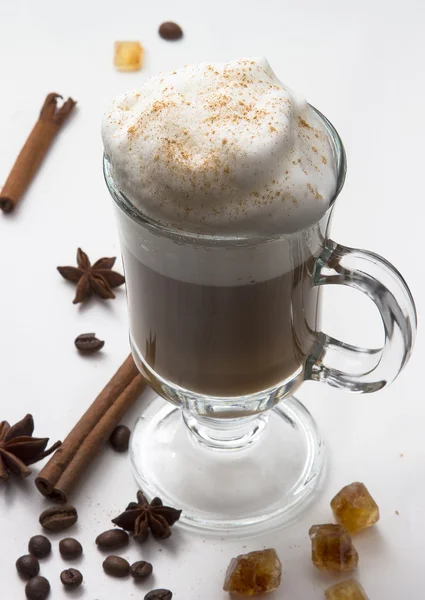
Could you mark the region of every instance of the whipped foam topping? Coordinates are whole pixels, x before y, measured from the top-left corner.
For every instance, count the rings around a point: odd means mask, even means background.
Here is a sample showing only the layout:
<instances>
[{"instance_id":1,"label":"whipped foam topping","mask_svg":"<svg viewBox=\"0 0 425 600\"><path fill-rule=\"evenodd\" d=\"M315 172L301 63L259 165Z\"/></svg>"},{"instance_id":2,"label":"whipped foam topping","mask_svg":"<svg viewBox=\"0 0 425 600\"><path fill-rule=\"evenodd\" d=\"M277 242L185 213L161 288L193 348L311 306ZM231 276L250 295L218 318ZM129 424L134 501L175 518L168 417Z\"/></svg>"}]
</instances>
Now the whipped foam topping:
<instances>
[{"instance_id":1,"label":"whipped foam topping","mask_svg":"<svg viewBox=\"0 0 425 600\"><path fill-rule=\"evenodd\" d=\"M202 63L152 77L136 90L128 92L115 100L103 119L102 134L105 150L116 186L145 215L165 225L185 231L221 235L271 234L292 232L310 225L318 220L327 209L336 189L336 163L332 144L323 122L307 102L279 81L266 60L249 58L225 63Z\"/></svg>"}]
</instances>

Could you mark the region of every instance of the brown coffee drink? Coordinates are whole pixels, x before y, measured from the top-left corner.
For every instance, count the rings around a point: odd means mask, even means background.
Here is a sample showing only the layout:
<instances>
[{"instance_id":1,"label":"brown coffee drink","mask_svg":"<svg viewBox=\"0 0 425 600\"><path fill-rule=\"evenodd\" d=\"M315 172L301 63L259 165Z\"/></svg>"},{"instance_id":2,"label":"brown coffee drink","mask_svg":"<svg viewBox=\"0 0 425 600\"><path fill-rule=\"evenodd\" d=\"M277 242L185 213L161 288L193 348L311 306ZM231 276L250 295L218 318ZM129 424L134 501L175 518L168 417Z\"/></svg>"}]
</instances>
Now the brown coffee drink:
<instances>
[{"instance_id":1,"label":"brown coffee drink","mask_svg":"<svg viewBox=\"0 0 425 600\"><path fill-rule=\"evenodd\" d=\"M131 332L133 343L151 369L168 382L201 394L230 397L248 394L267 389L292 376L301 368L313 345L317 328L319 292L312 284L313 256L288 272L264 281L257 282L253 279L245 285L204 285L181 280L161 274L144 264L123 244L123 256L127 282Z\"/></svg>"},{"instance_id":2,"label":"brown coffee drink","mask_svg":"<svg viewBox=\"0 0 425 600\"><path fill-rule=\"evenodd\" d=\"M241 59L225 63L201 63L152 78L141 87L116 99L105 114L102 129L106 160L106 179L119 208L118 215L127 286L131 337L136 361L159 393L171 399L188 397L189 392L207 396L236 397L264 391L283 383L282 394L294 391L303 376L303 367L316 339L319 293L312 283L313 265L321 250L322 232L316 227L325 216L336 191L337 173L333 141L320 114L279 80L265 59ZM176 385L187 392L180 395ZM269 401L275 400L270 389Z\"/></svg>"}]
</instances>

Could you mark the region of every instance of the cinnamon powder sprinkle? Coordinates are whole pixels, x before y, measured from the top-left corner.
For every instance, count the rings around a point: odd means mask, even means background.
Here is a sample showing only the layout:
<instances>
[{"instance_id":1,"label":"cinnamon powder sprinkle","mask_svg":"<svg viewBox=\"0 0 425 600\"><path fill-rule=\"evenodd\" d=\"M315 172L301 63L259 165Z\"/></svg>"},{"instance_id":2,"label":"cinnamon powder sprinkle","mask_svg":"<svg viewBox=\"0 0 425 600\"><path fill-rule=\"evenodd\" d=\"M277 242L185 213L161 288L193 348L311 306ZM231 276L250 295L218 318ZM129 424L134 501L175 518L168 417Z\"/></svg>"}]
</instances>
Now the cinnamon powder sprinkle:
<instances>
[{"instance_id":1,"label":"cinnamon powder sprinkle","mask_svg":"<svg viewBox=\"0 0 425 600\"><path fill-rule=\"evenodd\" d=\"M189 100L193 97L181 87L183 93L177 93L173 85L161 86L161 97L150 104L145 105L143 112L133 115L130 127L126 128L129 145L139 136L144 139L156 139L154 161L163 161L169 171L173 171L177 179L186 183L177 191L181 195L180 208L184 212L198 209L189 207L191 188L200 190L207 195L220 193L220 188L224 194L239 184L237 171L232 166L235 160L250 161L250 141L265 135L265 131L273 134L281 131L282 127L279 115L293 110L292 101L271 94L265 103L261 103L261 94L252 89L249 94L245 89L254 83L250 65L256 62L240 61L240 68L237 73L238 80L234 80L234 71L225 68L221 73L208 65L204 75L206 79L218 79L215 93L206 93L201 89L198 93L196 101L204 110L197 129L191 130L189 123L192 112ZM313 169L320 170L313 162L327 164L327 160L319 150L323 152L320 140L317 147L312 144L313 136L319 137L318 130L298 115L299 135L306 148L310 147L317 157L315 161L307 154L301 159L298 154L304 150L295 149L286 159L307 176ZM298 203L294 195L275 189L284 181L273 179L271 188L250 192L251 202L256 205L270 204L280 196L282 201ZM246 146L242 145L235 132L247 125ZM307 197L323 200L322 195L309 183ZM162 124L167 121L173 124L166 139ZM188 123L174 116L182 110L188 117ZM158 195L157 202L163 202L169 192L165 191ZM280 90L280 86L270 84L266 86ZM206 206L200 206L198 211L203 212ZM220 209L211 207L212 213ZM259 171L263 168L260 161L258 167ZM288 176L281 179L287 182ZM287 168L285 175L290 176ZM280 150L273 150L272 155Z\"/></svg>"},{"instance_id":2,"label":"cinnamon powder sprinkle","mask_svg":"<svg viewBox=\"0 0 425 600\"><path fill-rule=\"evenodd\" d=\"M298 120L300 126L309 129L313 129L313 127L306 122L302 117L299 117Z\"/></svg>"}]
</instances>

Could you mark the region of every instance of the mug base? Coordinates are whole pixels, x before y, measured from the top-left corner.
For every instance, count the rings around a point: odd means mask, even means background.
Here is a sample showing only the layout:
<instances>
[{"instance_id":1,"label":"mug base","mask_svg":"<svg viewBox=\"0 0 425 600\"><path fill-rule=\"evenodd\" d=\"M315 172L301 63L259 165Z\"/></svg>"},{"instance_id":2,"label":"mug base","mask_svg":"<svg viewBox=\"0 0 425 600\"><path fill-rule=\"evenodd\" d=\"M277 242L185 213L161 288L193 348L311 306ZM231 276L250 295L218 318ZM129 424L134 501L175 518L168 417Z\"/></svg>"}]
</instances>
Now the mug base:
<instances>
[{"instance_id":1,"label":"mug base","mask_svg":"<svg viewBox=\"0 0 425 600\"><path fill-rule=\"evenodd\" d=\"M324 471L324 445L312 416L296 398L288 397L267 413L266 425L253 442L240 449L218 449L201 443L191 431L184 420L182 411L151 391L144 411L137 421L132 435L130 452L134 475L139 486L150 500L158 495L165 504L183 510L179 523L193 530L242 535L253 535L283 526L294 520L315 497Z\"/></svg>"}]
</instances>

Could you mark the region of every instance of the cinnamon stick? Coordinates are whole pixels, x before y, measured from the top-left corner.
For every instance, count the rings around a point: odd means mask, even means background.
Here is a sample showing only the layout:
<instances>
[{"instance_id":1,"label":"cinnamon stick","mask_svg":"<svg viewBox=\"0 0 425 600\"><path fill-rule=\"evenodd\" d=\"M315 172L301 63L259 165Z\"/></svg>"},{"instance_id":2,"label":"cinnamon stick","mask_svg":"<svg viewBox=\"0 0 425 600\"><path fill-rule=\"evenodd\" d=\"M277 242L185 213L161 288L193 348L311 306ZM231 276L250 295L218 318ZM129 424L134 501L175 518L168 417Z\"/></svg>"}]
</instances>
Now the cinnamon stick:
<instances>
[{"instance_id":1,"label":"cinnamon stick","mask_svg":"<svg viewBox=\"0 0 425 600\"><path fill-rule=\"evenodd\" d=\"M35 482L38 489L43 495L56 502L66 502L70 493L84 472L88 465L110 436L112 432L127 410L139 396L146 384L145 380L138 370L130 354L125 361L68 435L60 447L41 471Z\"/></svg>"},{"instance_id":2,"label":"cinnamon stick","mask_svg":"<svg viewBox=\"0 0 425 600\"><path fill-rule=\"evenodd\" d=\"M12 169L0 194L0 209L7 213L13 210L28 187L45 156L55 136L75 106L76 102L70 98L57 110L57 99L63 97L56 93L49 93L46 98L37 121L18 156Z\"/></svg>"}]
</instances>

